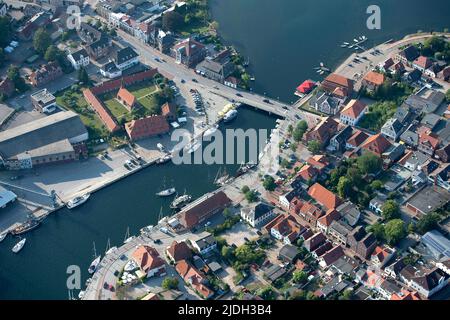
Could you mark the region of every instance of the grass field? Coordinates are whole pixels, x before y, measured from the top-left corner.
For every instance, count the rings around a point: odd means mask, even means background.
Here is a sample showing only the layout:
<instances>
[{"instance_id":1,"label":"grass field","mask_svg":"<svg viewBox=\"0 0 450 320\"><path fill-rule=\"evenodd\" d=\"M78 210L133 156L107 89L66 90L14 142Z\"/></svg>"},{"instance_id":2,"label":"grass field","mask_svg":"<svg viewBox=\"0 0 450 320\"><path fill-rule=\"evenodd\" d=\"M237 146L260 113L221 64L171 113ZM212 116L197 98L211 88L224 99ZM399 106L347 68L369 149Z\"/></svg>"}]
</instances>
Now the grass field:
<instances>
[{"instance_id":1,"label":"grass field","mask_svg":"<svg viewBox=\"0 0 450 320\"><path fill-rule=\"evenodd\" d=\"M88 105L80 91L73 91L69 89L61 92L56 95L56 103L66 109L71 110L79 114L80 118L88 130L91 138L103 138L108 136L108 131L100 119L94 111L90 109Z\"/></svg>"}]
</instances>

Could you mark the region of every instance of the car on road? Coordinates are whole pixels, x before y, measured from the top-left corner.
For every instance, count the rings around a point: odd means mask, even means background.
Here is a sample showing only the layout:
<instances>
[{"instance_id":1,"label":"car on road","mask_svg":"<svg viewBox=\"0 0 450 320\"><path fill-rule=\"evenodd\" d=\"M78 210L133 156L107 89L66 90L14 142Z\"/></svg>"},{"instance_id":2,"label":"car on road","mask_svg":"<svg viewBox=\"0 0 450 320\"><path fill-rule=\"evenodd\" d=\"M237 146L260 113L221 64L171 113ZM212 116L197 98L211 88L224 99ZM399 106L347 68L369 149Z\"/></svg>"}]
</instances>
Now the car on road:
<instances>
[{"instance_id":1,"label":"car on road","mask_svg":"<svg viewBox=\"0 0 450 320\"><path fill-rule=\"evenodd\" d=\"M181 79L181 83L185 84L183 83L187 82L183 79Z\"/></svg>"},{"instance_id":2,"label":"car on road","mask_svg":"<svg viewBox=\"0 0 450 320\"><path fill-rule=\"evenodd\" d=\"M159 239L155 239L153 242L155 243L153 244L160 244L163 242Z\"/></svg>"},{"instance_id":3,"label":"car on road","mask_svg":"<svg viewBox=\"0 0 450 320\"><path fill-rule=\"evenodd\" d=\"M198 79L197 81L194 77L192 80L192 82L197 83L198 83Z\"/></svg>"},{"instance_id":4,"label":"car on road","mask_svg":"<svg viewBox=\"0 0 450 320\"><path fill-rule=\"evenodd\" d=\"M288 107L284 105L281 107L285 110L288 110Z\"/></svg>"},{"instance_id":5,"label":"car on road","mask_svg":"<svg viewBox=\"0 0 450 320\"><path fill-rule=\"evenodd\" d=\"M266 103L271 103L269 99L263 99L263 102Z\"/></svg>"},{"instance_id":6,"label":"car on road","mask_svg":"<svg viewBox=\"0 0 450 320\"><path fill-rule=\"evenodd\" d=\"M160 62L160 59L158 57L154 57L154 59L156 62Z\"/></svg>"},{"instance_id":7,"label":"car on road","mask_svg":"<svg viewBox=\"0 0 450 320\"><path fill-rule=\"evenodd\" d=\"M239 93L236 93L236 96L241 97L243 97L243 95Z\"/></svg>"},{"instance_id":8,"label":"car on road","mask_svg":"<svg viewBox=\"0 0 450 320\"><path fill-rule=\"evenodd\" d=\"M296 118L300 120L301 119L300 115L296 114L295 113L295 118Z\"/></svg>"},{"instance_id":9,"label":"car on road","mask_svg":"<svg viewBox=\"0 0 450 320\"><path fill-rule=\"evenodd\" d=\"M11 176L10 179L12 181L18 180L24 177L22 176L24 175L18 175L14 176Z\"/></svg>"}]
</instances>

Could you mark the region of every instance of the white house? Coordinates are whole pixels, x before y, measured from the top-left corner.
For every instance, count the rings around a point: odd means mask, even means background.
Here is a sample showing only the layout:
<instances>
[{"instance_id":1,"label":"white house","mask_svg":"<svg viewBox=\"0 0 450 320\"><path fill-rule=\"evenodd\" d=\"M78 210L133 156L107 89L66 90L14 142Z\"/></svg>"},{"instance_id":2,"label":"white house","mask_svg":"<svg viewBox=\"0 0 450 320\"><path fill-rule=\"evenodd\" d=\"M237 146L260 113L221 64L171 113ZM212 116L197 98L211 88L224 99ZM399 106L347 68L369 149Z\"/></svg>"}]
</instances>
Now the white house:
<instances>
[{"instance_id":1,"label":"white house","mask_svg":"<svg viewBox=\"0 0 450 320\"><path fill-rule=\"evenodd\" d=\"M340 121L345 124L353 126L355 126L364 115L366 113L367 109L367 105L361 101L359 100L353 99L347 104L341 112L340 115Z\"/></svg>"},{"instance_id":2,"label":"white house","mask_svg":"<svg viewBox=\"0 0 450 320\"><path fill-rule=\"evenodd\" d=\"M69 54L67 57L70 62L74 68L75 70L79 70L82 67L86 67L88 66L90 62L90 58L86 50L85 49L81 49L77 51Z\"/></svg>"},{"instance_id":3,"label":"white house","mask_svg":"<svg viewBox=\"0 0 450 320\"><path fill-rule=\"evenodd\" d=\"M275 215L274 211L274 207L264 203L260 203L253 207L241 209L241 218L246 222L252 226L252 227L257 228L261 226L270 221L271 218Z\"/></svg>"},{"instance_id":4,"label":"white house","mask_svg":"<svg viewBox=\"0 0 450 320\"><path fill-rule=\"evenodd\" d=\"M118 69L122 70L122 71L127 69L139 63L139 55L130 47L126 47L117 51L114 58L114 61Z\"/></svg>"},{"instance_id":5,"label":"white house","mask_svg":"<svg viewBox=\"0 0 450 320\"><path fill-rule=\"evenodd\" d=\"M198 251L201 255L204 255L216 249L217 247L217 243L213 235L209 233L205 232L200 235L199 238L192 240L193 239L190 240L192 247Z\"/></svg>"},{"instance_id":6,"label":"white house","mask_svg":"<svg viewBox=\"0 0 450 320\"><path fill-rule=\"evenodd\" d=\"M102 75L102 76L107 78L112 79L119 77L122 75L122 70L121 70L118 68L117 67L113 61L111 61L107 63L100 68L100 72Z\"/></svg>"}]
</instances>

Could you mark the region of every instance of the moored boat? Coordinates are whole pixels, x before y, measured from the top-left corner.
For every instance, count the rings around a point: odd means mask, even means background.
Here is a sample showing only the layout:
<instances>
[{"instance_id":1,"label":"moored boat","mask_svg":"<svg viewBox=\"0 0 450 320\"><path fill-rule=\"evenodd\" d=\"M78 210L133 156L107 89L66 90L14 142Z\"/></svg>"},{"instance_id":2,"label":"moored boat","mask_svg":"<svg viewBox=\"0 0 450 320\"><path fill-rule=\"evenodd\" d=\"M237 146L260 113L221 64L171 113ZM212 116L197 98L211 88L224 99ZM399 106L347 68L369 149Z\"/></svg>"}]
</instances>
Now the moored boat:
<instances>
[{"instance_id":1,"label":"moored boat","mask_svg":"<svg viewBox=\"0 0 450 320\"><path fill-rule=\"evenodd\" d=\"M230 122L236 118L238 113L238 111L233 109L233 110L228 111L224 116L223 118L224 122Z\"/></svg>"},{"instance_id":2,"label":"moored boat","mask_svg":"<svg viewBox=\"0 0 450 320\"><path fill-rule=\"evenodd\" d=\"M68 201L66 205L68 209L72 209L77 207L81 205L87 201L91 195L88 193L81 196L76 197Z\"/></svg>"},{"instance_id":3,"label":"moored boat","mask_svg":"<svg viewBox=\"0 0 450 320\"><path fill-rule=\"evenodd\" d=\"M218 125L214 125L214 126L208 129L203 133L203 137L207 137L212 136L216 131L217 133L218 127Z\"/></svg>"},{"instance_id":4,"label":"moored boat","mask_svg":"<svg viewBox=\"0 0 450 320\"><path fill-rule=\"evenodd\" d=\"M0 242L2 242L6 237L8 233L9 232L3 232L5 233L0 233Z\"/></svg>"},{"instance_id":5,"label":"moored boat","mask_svg":"<svg viewBox=\"0 0 450 320\"><path fill-rule=\"evenodd\" d=\"M188 203L192 200L192 196L185 194L181 196L175 198L173 202L171 203L170 208L175 209L181 208L183 206Z\"/></svg>"},{"instance_id":6,"label":"moored boat","mask_svg":"<svg viewBox=\"0 0 450 320\"><path fill-rule=\"evenodd\" d=\"M25 238L21 240L12 248L12 252L17 253L22 250L26 242L26 238Z\"/></svg>"},{"instance_id":7,"label":"moored boat","mask_svg":"<svg viewBox=\"0 0 450 320\"><path fill-rule=\"evenodd\" d=\"M13 235L19 235L25 233L34 229L38 227L40 224L39 220L35 219L29 219L29 220L12 230L11 233Z\"/></svg>"},{"instance_id":8,"label":"moored boat","mask_svg":"<svg viewBox=\"0 0 450 320\"><path fill-rule=\"evenodd\" d=\"M91 263L88 269L89 274L93 274L96 271L101 259L101 256L99 256L95 258Z\"/></svg>"},{"instance_id":9,"label":"moored boat","mask_svg":"<svg viewBox=\"0 0 450 320\"><path fill-rule=\"evenodd\" d=\"M168 188L170 189L166 189L161 191L155 194L158 196L163 197L167 197L173 195L176 191L176 189L174 188Z\"/></svg>"}]
</instances>

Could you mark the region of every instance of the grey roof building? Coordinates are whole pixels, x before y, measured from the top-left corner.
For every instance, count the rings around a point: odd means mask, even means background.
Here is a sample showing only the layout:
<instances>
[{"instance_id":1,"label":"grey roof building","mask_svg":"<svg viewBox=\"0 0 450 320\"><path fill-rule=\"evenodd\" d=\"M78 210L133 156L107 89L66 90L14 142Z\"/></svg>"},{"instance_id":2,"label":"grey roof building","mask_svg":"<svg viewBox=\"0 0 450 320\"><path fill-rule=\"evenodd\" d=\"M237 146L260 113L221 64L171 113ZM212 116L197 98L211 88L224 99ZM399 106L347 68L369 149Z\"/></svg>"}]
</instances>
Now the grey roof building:
<instances>
[{"instance_id":1,"label":"grey roof building","mask_svg":"<svg viewBox=\"0 0 450 320\"><path fill-rule=\"evenodd\" d=\"M265 203L261 202L256 205L257 206L243 208L241 211L241 215L242 219L248 223L253 227L259 227L268 222L274 215L274 207Z\"/></svg>"},{"instance_id":2,"label":"grey roof building","mask_svg":"<svg viewBox=\"0 0 450 320\"><path fill-rule=\"evenodd\" d=\"M386 121L386 122L381 129L381 133L386 137L392 139L390 140L396 141L400 135L403 129L403 125L400 121L395 118L391 118Z\"/></svg>"},{"instance_id":3,"label":"grey roof building","mask_svg":"<svg viewBox=\"0 0 450 320\"><path fill-rule=\"evenodd\" d=\"M86 141L89 137L86 129L79 116L70 110L65 112L61 112L27 123L23 125L0 132L0 156L4 163L10 161L17 161L19 157L27 154L31 156L42 156L46 154L53 154L69 152L72 145Z\"/></svg>"},{"instance_id":4,"label":"grey roof building","mask_svg":"<svg viewBox=\"0 0 450 320\"><path fill-rule=\"evenodd\" d=\"M428 232L422 236L422 243L426 245L427 248L429 248L433 255L437 260L441 260L441 259L445 260L450 258L450 241L445 237L437 230L433 230Z\"/></svg>"}]
</instances>

